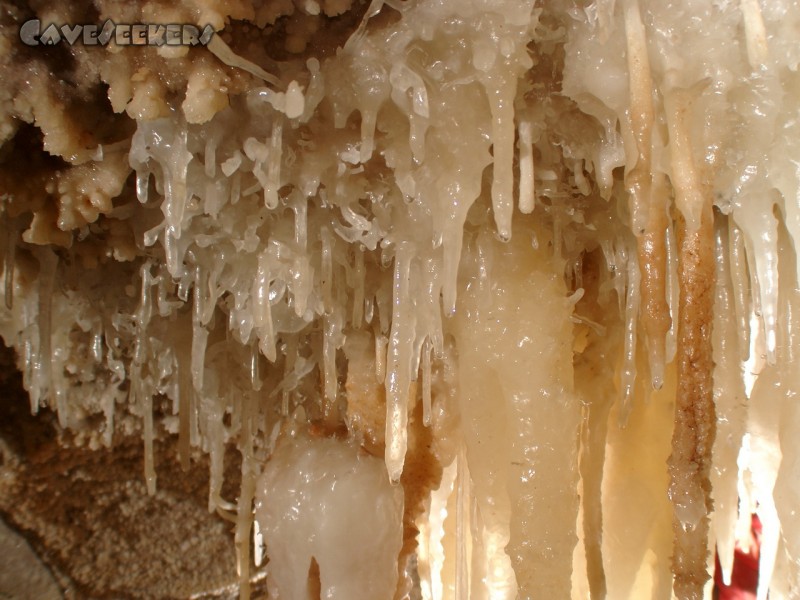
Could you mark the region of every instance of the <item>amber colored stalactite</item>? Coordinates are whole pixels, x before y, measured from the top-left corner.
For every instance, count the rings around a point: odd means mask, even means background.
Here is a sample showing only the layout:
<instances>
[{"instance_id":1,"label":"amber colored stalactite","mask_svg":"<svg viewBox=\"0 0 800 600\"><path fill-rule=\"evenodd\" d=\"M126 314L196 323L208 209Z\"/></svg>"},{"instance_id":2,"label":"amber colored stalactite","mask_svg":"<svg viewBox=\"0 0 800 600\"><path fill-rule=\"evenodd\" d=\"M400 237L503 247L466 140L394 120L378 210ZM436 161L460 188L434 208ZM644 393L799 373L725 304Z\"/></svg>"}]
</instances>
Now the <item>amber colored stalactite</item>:
<instances>
[{"instance_id":1,"label":"amber colored stalactite","mask_svg":"<svg viewBox=\"0 0 800 600\"><path fill-rule=\"evenodd\" d=\"M433 451L434 439L430 428L424 426L422 416L422 402L417 400L413 406L412 412L409 416L409 448L401 481L404 492L403 543L398 562L399 577L398 588L395 599L406 597L411 590L405 589L409 582L405 576L406 567L417 548L417 536L419 531L415 523L425 510L425 501L430 495L431 491L440 485L442 474L442 467ZM412 384L412 393L416 395L416 385Z\"/></svg>"},{"instance_id":2,"label":"amber colored stalactite","mask_svg":"<svg viewBox=\"0 0 800 600\"><path fill-rule=\"evenodd\" d=\"M715 272L713 246L713 216L710 202L705 204L697 231L690 231L679 217L679 272L680 294L677 359L678 383L675 411L675 425L672 441L672 453L669 460L670 494L675 510L673 517L674 547L673 563L675 595L680 599L702 599L703 587L709 576L707 572L707 540L709 527L708 514L711 509L709 474L715 430L715 410L713 396L713 365L711 335L713 316ZM695 523L684 523L687 514L700 516Z\"/></svg>"}]
</instances>

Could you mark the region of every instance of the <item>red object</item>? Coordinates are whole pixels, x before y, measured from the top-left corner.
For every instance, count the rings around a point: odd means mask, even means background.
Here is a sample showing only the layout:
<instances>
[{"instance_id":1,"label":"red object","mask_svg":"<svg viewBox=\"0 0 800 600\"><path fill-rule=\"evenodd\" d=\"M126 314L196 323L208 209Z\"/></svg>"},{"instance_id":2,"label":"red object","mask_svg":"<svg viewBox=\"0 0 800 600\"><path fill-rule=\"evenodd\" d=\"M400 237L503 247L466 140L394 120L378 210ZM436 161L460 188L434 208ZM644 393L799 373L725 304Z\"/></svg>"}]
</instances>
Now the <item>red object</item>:
<instances>
[{"instance_id":1,"label":"red object","mask_svg":"<svg viewBox=\"0 0 800 600\"><path fill-rule=\"evenodd\" d=\"M720 563L718 553L715 560L715 590L714 597L720 600L755 600L758 583L758 568L762 527L760 521L754 513L751 519L751 527L749 548L746 553L737 541L734 553L734 560L731 578L731 585L727 586L723 583Z\"/></svg>"}]
</instances>

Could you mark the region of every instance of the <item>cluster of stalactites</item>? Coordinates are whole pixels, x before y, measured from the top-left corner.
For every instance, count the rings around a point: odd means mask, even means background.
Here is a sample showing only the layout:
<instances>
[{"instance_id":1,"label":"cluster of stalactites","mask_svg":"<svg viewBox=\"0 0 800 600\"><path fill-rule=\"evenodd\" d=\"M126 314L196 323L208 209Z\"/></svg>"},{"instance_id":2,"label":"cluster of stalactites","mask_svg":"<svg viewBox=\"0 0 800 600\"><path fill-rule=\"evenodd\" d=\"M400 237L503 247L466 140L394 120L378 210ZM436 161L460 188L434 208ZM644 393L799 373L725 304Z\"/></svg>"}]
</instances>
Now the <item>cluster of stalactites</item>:
<instances>
[{"instance_id":1,"label":"cluster of stalactites","mask_svg":"<svg viewBox=\"0 0 800 600\"><path fill-rule=\"evenodd\" d=\"M16 258L15 228L6 221L4 337L18 348L34 412L45 400L57 409L61 424L79 429L89 414L105 415L101 443L111 444L117 406L124 405L144 434L147 490L155 491L153 440L162 432L177 433L182 461L197 447L211 455L210 507L236 520L241 580L246 581L257 466L268 459L290 415L335 429L344 420L352 436L383 452L390 480L401 481L409 445L409 420L419 394L425 427L436 422L434 372L460 371L448 381L461 391L447 410L475 420L452 432L455 460L430 498L419 529L447 536L447 525L432 507L459 512L458 545L471 548L451 570L459 594L479 580L508 597L551 575L553 589L567 584L563 573L533 561L526 535L544 537L523 501L535 476L524 467L553 432L574 449L593 416L579 416L572 374L544 359L560 355L569 364L574 333L536 320L542 306L597 333L618 323L619 423L634 414L644 372L656 391L677 375L668 493L675 509L673 565L678 596L695 596L705 583L712 481L715 510L711 540L718 542L724 574L730 574L739 480L739 450L746 430L751 434L753 483L747 490L765 516L764 574L772 571L779 546L798 559L791 534L789 436L756 407L776 390L787 400L795 390L788 370L794 341L792 311L797 271L792 251L800 231L796 129L797 49L785 42L787 22L798 21L789 8L744 1L738 6L660 5L652 1L597 2L585 10L508 1L487 9L482 2L388 4L398 17L370 27L378 2L336 57L306 63L306 74L280 94L267 87L251 89L202 126L176 116L138 122L127 157L136 174L136 204L126 208L137 222L140 258L129 267L78 276L48 247L29 248L39 270ZM574 546L579 466L586 497L600 507L605 441L600 435L598 461L583 437L580 453L534 456L564 475L552 486L564 495L538 499L566 512L553 548ZM582 259L598 247L605 263L602 286L615 291L619 317L601 324L580 315ZM376 406L354 418L346 394L348 340L369 345ZM243 487L236 504L221 497L225 446L233 441L242 453ZM530 339L551 340L560 351L540 356L536 369L503 346L523 347ZM544 97L534 74L543 63L561 69L562 93ZM496 473L477 448L481 431L516 468ZM763 370L746 411L745 360L752 371ZM593 594L604 586L601 559L587 550L585 560L602 575L590 579ZM501 416L484 414L482 406L494 393ZM592 125L577 133L569 128L570 119L588 119ZM441 537L420 541L426 552L443 544ZM536 384L542 396L525 400L524 390ZM552 396L563 399L558 411L541 401ZM527 276L513 267L531 261Z\"/></svg>"}]
</instances>

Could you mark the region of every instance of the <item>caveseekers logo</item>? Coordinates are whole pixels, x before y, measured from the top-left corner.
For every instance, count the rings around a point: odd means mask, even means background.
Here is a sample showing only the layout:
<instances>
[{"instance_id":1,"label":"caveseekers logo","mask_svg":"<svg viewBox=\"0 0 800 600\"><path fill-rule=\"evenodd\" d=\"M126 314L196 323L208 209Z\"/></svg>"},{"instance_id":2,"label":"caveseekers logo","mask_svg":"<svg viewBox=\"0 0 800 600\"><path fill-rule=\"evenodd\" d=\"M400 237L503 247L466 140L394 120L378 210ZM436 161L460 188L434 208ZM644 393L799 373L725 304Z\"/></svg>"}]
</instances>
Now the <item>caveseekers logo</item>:
<instances>
[{"instance_id":1,"label":"caveseekers logo","mask_svg":"<svg viewBox=\"0 0 800 600\"><path fill-rule=\"evenodd\" d=\"M21 26L19 35L22 42L29 46L53 46L63 42L69 45L80 43L86 46L104 46L111 42L120 46L206 46L211 40L215 32L211 25L206 25L202 30L192 24L115 24L110 18L101 26L92 24L80 25L62 25L50 24L42 30L40 19L30 19Z\"/></svg>"}]
</instances>

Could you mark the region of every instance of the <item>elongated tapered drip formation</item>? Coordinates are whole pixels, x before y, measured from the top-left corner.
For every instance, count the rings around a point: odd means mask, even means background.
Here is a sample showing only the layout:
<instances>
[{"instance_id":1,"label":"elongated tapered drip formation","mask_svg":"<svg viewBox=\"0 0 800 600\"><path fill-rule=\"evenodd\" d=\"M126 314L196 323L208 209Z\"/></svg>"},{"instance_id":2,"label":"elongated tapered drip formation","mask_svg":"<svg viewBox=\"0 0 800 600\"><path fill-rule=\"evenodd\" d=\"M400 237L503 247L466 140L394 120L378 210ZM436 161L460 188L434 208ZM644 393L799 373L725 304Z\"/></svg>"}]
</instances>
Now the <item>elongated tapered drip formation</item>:
<instances>
[{"instance_id":1,"label":"elongated tapered drip formation","mask_svg":"<svg viewBox=\"0 0 800 600\"><path fill-rule=\"evenodd\" d=\"M675 406L675 422L669 466L671 480L669 492L674 507L673 528L675 539L673 562L675 594L680 598L699 599L703 597L703 587L708 578L707 562L709 522L708 517L712 509L710 482L711 456L716 427L713 380L712 332L715 295L714 230L712 204L695 167L691 149L687 118L693 97L685 90L675 90L666 98L667 120L670 128L672 169L677 205L681 212L678 218L679 276L678 338L676 359L678 383ZM683 216L691 214L691 222Z\"/></svg>"}]
</instances>

